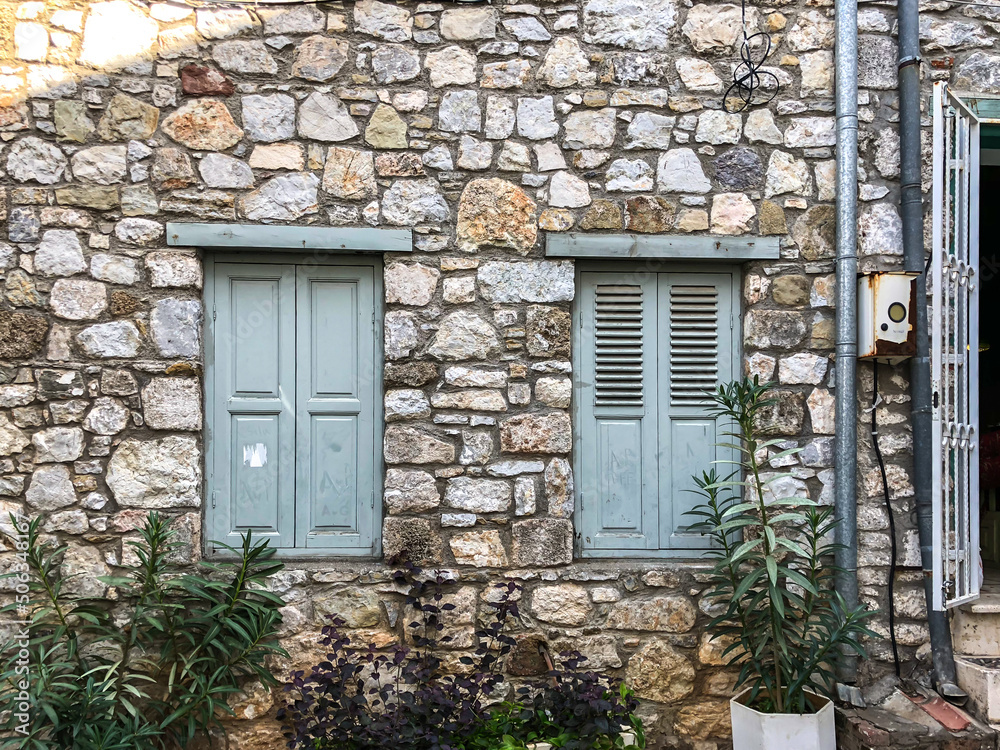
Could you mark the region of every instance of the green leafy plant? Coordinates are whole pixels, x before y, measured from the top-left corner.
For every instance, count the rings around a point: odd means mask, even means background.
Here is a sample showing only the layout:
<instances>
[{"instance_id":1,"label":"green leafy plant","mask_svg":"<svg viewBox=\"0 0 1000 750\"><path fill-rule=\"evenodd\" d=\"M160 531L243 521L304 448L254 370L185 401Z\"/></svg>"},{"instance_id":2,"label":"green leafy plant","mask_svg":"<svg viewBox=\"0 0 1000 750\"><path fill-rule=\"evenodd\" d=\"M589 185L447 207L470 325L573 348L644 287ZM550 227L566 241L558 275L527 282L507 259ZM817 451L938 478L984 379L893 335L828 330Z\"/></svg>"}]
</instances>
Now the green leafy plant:
<instances>
[{"instance_id":1,"label":"green leafy plant","mask_svg":"<svg viewBox=\"0 0 1000 750\"><path fill-rule=\"evenodd\" d=\"M776 497L769 488L790 474L766 472L762 463L780 461L799 452L799 448L780 450L781 439L763 440L758 426L777 402L770 395L771 385L753 378L722 385L712 396L714 414L733 425L725 435L733 440L720 446L736 452L735 470L722 476L715 468L693 478L706 502L689 513L702 518L691 527L709 536L714 542L710 597L724 611L707 625L714 638L728 642L724 652L740 670L736 686L750 685L749 704L762 711L778 713L811 713L806 691L829 693L834 678L831 669L843 648L864 655L859 636L877 637L865 624L875 614L861 606L850 609L831 583L837 569L832 564L832 554L841 547L829 541L838 522L831 507L823 508L806 497Z\"/></svg>"},{"instance_id":2,"label":"green leafy plant","mask_svg":"<svg viewBox=\"0 0 1000 750\"><path fill-rule=\"evenodd\" d=\"M219 717L232 712L227 702L250 679L271 687L277 683L264 662L270 654L285 654L274 639L283 600L266 589L267 579L283 567L272 560L275 550L245 534L240 549L222 546L234 555L234 561L201 564L208 575L183 575L173 560L179 547L168 519L151 512L135 541L126 542L136 561L123 576L97 579L111 587L114 601L76 596L61 568L67 548L40 541L40 517L26 525L12 517L18 536L25 540L21 569L10 574L27 584L27 666L18 664L19 649L9 647L0 680L0 709L5 717L0 747L28 750L160 750L185 747L197 736L219 726ZM30 705L31 722L20 723L18 705Z\"/></svg>"}]
</instances>

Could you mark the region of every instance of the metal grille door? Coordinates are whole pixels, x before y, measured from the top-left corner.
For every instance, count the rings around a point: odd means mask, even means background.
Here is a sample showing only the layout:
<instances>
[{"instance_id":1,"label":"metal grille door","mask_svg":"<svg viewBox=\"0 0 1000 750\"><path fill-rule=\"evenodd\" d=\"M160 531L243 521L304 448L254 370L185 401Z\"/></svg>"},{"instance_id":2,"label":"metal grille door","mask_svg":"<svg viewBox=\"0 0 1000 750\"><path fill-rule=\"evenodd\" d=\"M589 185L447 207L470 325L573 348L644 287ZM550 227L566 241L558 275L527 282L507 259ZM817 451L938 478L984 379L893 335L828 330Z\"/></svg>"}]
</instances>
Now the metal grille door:
<instances>
[{"instance_id":1,"label":"metal grille door","mask_svg":"<svg viewBox=\"0 0 1000 750\"><path fill-rule=\"evenodd\" d=\"M978 368L979 316L978 262L979 258L979 121L966 105L939 82L935 84L933 106L933 246L932 250L931 369L933 401L934 602L934 610L950 608L978 598L980 583L979 534Z\"/></svg>"}]
</instances>

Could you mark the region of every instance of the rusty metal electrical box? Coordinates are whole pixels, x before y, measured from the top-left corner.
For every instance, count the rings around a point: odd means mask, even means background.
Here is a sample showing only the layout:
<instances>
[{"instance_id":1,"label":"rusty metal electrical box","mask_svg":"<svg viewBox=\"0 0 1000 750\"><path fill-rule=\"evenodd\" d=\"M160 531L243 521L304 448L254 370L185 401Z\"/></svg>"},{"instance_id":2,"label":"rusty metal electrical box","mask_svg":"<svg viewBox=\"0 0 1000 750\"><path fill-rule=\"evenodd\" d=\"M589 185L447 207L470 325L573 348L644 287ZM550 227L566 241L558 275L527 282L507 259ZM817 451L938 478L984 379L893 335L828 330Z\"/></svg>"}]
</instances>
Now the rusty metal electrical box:
<instances>
[{"instance_id":1,"label":"rusty metal electrical box","mask_svg":"<svg viewBox=\"0 0 1000 750\"><path fill-rule=\"evenodd\" d=\"M894 364L916 355L915 313L916 309L914 274L895 272L866 274L858 279L858 355L860 359L871 359Z\"/></svg>"}]
</instances>

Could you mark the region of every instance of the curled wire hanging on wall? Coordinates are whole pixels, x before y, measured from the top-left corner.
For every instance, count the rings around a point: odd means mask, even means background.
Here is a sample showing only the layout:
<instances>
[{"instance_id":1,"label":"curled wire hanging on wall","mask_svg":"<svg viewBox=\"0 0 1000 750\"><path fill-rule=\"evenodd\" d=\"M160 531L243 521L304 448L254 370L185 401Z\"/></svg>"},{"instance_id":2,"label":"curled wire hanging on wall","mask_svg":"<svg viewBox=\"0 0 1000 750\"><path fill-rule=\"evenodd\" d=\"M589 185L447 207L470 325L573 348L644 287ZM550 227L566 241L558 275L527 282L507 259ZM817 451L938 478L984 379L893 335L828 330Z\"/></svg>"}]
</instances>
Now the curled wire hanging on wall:
<instances>
[{"instance_id":1,"label":"curled wire hanging on wall","mask_svg":"<svg viewBox=\"0 0 1000 750\"><path fill-rule=\"evenodd\" d=\"M723 101L724 110L731 114L741 112L751 107L767 104L776 96L779 88L778 77L771 71L761 70L772 49L772 41L770 35L764 31L748 35L746 19L746 0L741 0L741 13L743 42L740 49L740 62L733 70L733 80L726 92ZM754 47L758 48L755 59Z\"/></svg>"}]
</instances>

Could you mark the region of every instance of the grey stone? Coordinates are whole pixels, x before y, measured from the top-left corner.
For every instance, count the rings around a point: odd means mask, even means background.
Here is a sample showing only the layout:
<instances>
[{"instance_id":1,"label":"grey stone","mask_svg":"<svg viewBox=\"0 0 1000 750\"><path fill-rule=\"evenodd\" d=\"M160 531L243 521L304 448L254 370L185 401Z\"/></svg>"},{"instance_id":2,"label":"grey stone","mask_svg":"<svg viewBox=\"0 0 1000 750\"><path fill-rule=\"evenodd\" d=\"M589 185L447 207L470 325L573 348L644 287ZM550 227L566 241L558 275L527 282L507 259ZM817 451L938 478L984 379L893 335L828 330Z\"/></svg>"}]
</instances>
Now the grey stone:
<instances>
[{"instance_id":1,"label":"grey stone","mask_svg":"<svg viewBox=\"0 0 1000 750\"><path fill-rule=\"evenodd\" d=\"M84 271L86 267L80 242L76 232L69 230L53 229L45 231L35 254L35 272L44 276L63 276L70 275Z\"/></svg>"},{"instance_id":2,"label":"grey stone","mask_svg":"<svg viewBox=\"0 0 1000 750\"><path fill-rule=\"evenodd\" d=\"M571 563L573 554L573 529L571 521L563 519L526 519L512 523L513 550L512 561L514 565L523 566L552 567Z\"/></svg>"},{"instance_id":3,"label":"grey stone","mask_svg":"<svg viewBox=\"0 0 1000 750\"><path fill-rule=\"evenodd\" d=\"M333 95L313 91L300 106L298 131L302 137L323 141L338 142L348 140L358 135L359 131L357 125L340 99Z\"/></svg>"},{"instance_id":4,"label":"grey stone","mask_svg":"<svg viewBox=\"0 0 1000 750\"><path fill-rule=\"evenodd\" d=\"M70 476L69 468L65 465L39 466L32 474L29 485L25 493L25 499L29 507L36 511L48 512L69 506L76 502L76 495Z\"/></svg>"},{"instance_id":5,"label":"grey stone","mask_svg":"<svg viewBox=\"0 0 1000 750\"><path fill-rule=\"evenodd\" d=\"M107 185L122 182L127 171L125 146L97 146L77 152L72 158L71 162L73 177L79 180L96 184Z\"/></svg>"},{"instance_id":6,"label":"grey stone","mask_svg":"<svg viewBox=\"0 0 1000 750\"><path fill-rule=\"evenodd\" d=\"M479 132L482 127L482 113L476 91L449 91L442 96L438 112L439 128L447 132Z\"/></svg>"},{"instance_id":7,"label":"grey stone","mask_svg":"<svg viewBox=\"0 0 1000 750\"><path fill-rule=\"evenodd\" d=\"M405 513L418 513L432 510L440 505L440 495L433 475L425 471L389 468L386 473L384 499L390 514Z\"/></svg>"},{"instance_id":8,"label":"grey stone","mask_svg":"<svg viewBox=\"0 0 1000 750\"><path fill-rule=\"evenodd\" d=\"M10 209L8 220L8 238L13 242L34 242L38 240L41 225L37 212L32 208L20 206L16 206Z\"/></svg>"},{"instance_id":9,"label":"grey stone","mask_svg":"<svg viewBox=\"0 0 1000 750\"><path fill-rule=\"evenodd\" d=\"M676 122L676 117L647 112L638 112L627 129L625 149L649 149L664 150L669 148L671 132Z\"/></svg>"},{"instance_id":10,"label":"grey stone","mask_svg":"<svg viewBox=\"0 0 1000 750\"><path fill-rule=\"evenodd\" d=\"M419 336L412 312L397 310L389 310L384 317L385 341L385 352L388 359L393 360L401 359L409 356L412 351L419 343Z\"/></svg>"},{"instance_id":11,"label":"grey stone","mask_svg":"<svg viewBox=\"0 0 1000 750\"><path fill-rule=\"evenodd\" d=\"M880 203L872 206L865 207L861 213L858 224L858 239L861 256L894 255L902 255L903 249L902 224L898 211L892 203Z\"/></svg>"},{"instance_id":12,"label":"grey stone","mask_svg":"<svg viewBox=\"0 0 1000 750\"><path fill-rule=\"evenodd\" d=\"M349 51L349 44L345 41L325 37L316 35L308 38L296 46L296 55L291 72L293 76L313 81L324 82L332 80L341 70L348 60Z\"/></svg>"},{"instance_id":13,"label":"grey stone","mask_svg":"<svg viewBox=\"0 0 1000 750\"><path fill-rule=\"evenodd\" d=\"M193 378L155 377L142 390L143 413L146 426L152 429L179 430L200 430L202 425L201 412L201 389L199 379Z\"/></svg>"},{"instance_id":14,"label":"grey stone","mask_svg":"<svg viewBox=\"0 0 1000 750\"><path fill-rule=\"evenodd\" d=\"M467 135L462 135L460 139L458 165L462 169L477 170L481 171L489 168L492 162L493 146L488 142L479 141Z\"/></svg>"},{"instance_id":15,"label":"grey stone","mask_svg":"<svg viewBox=\"0 0 1000 750\"><path fill-rule=\"evenodd\" d=\"M47 185L59 182L67 167L67 158L57 146L33 136L29 136L18 141L9 149L6 162L8 175L19 182L33 181Z\"/></svg>"},{"instance_id":16,"label":"grey stone","mask_svg":"<svg viewBox=\"0 0 1000 750\"><path fill-rule=\"evenodd\" d=\"M544 81L548 85L555 88L564 88L574 86L593 86L596 81L596 73L590 70L590 63L587 56L580 47L576 39L572 37L559 37L550 47L537 74L538 78Z\"/></svg>"},{"instance_id":17,"label":"grey stone","mask_svg":"<svg viewBox=\"0 0 1000 750\"><path fill-rule=\"evenodd\" d=\"M421 180L396 180L383 196L382 205L383 216L388 223L399 226L410 226L428 222L435 223L447 221L450 216L448 206L441 193L438 183L431 178Z\"/></svg>"},{"instance_id":18,"label":"grey stone","mask_svg":"<svg viewBox=\"0 0 1000 750\"><path fill-rule=\"evenodd\" d=\"M507 510L510 506L512 498L512 489L510 484L504 480L486 479L477 479L466 477L457 477L449 481L446 487L444 501L447 506L458 509L479 513L501 512Z\"/></svg>"},{"instance_id":19,"label":"grey stone","mask_svg":"<svg viewBox=\"0 0 1000 750\"><path fill-rule=\"evenodd\" d=\"M764 178L763 164L757 152L748 148L732 148L714 160L715 174L715 179L722 189L729 191L747 191L759 188Z\"/></svg>"},{"instance_id":20,"label":"grey stone","mask_svg":"<svg viewBox=\"0 0 1000 750\"><path fill-rule=\"evenodd\" d=\"M27 435L12 422L5 413L0 416L0 455L7 456L13 454L19 453L25 449L31 442Z\"/></svg>"},{"instance_id":21,"label":"grey stone","mask_svg":"<svg viewBox=\"0 0 1000 750\"><path fill-rule=\"evenodd\" d=\"M489 96L487 100L485 131L486 139L503 139L508 137L512 134L516 120L515 110L510 98L501 96Z\"/></svg>"},{"instance_id":22,"label":"grey stone","mask_svg":"<svg viewBox=\"0 0 1000 750\"><path fill-rule=\"evenodd\" d=\"M858 82L860 87L889 90L896 90L898 83L898 54L895 40L888 36L863 34L858 36ZM959 65L955 85L961 85L963 65ZM990 56L980 53L974 53L967 59L966 64L977 54L984 55L986 63ZM1000 76L996 79L1000 82Z\"/></svg>"},{"instance_id":23,"label":"grey stone","mask_svg":"<svg viewBox=\"0 0 1000 750\"><path fill-rule=\"evenodd\" d=\"M423 164L428 168L444 171L450 171L454 169L454 165L451 154L446 146L442 145L429 150L422 155L421 159Z\"/></svg>"},{"instance_id":24,"label":"grey stone","mask_svg":"<svg viewBox=\"0 0 1000 750\"><path fill-rule=\"evenodd\" d=\"M616 191L629 192L641 192L653 190L654 185L654 174L652 169L646 161L640 160L617 159L610 165L606 174L606 189L610 192Z\"/></svg>"},{"instance_id":25,"label":"grey stone","mask_svg":"<svg viewBox=\"0 0 1000 750\"><path fill-rule=\"evenodd\" d=\"M320 32L325 31L326 21L325 12L314 6L307 5L295 7L286 8L274 7L262 7L255 10L264 22L266 33L271 34L290 34Z\"/></svg>"},{"instance_id":26,"label":"grey stone","mask_svg":"<svg viewBox=\"0 0 1000 750\"><path fill-rule=\"evenodd\" d=\"M242 213L250 220L294 220L318 211L318 191L319 179L314 173L295 173L275 177L262 184L260 188L242 197L239 202Z\"/></svg>"},{"instance_id":27,"label":"grey stone","mask_svg":"<svg viewBox=\"0 0 1000 750\"><path fill-rule=\"evenodd\" d=\"M694 151L688 148L676 148L662 153L658 161L657 174L657 183L661 192L668 192L703 194L711 191L711 183L705 175L700 161Z\"/></svg>"},{"instance_id":28,"label":"grey stone","mask_svg":"<svg viewBox=\"0 0 1000 750\"><path fill-rule=\"evenodd\" d=\"M409 11L404 8L374 0L363 0L354 5L354 14L355 30L360 33L395 42L409 41L412 37L413 20Z\"/></svg>"},{"instance_id":29,"label":"grey stone","mask_svg":"<svg viewBox=\"0 0 1000 750\"><path fill-rule=\"evenodd\" d=\"M426 396L422 390L416 389L394 389L386 392L384 399L384 415L387 422L426 417L430 416L431 408Z\"/></svg>"},{"instance_id":30,"label":"grey stone","mask_svg":"<svg viewBox=\"0 0 1000 750\"><path fill-rule=\"evenodd\" d=\"M182 287L189 287L200 288L202 284L202 268L199 259L195 256L180 252L165 251L151 253L146 256L145 264L149 273L150 283L153 288Z\"/></svg>"},{"instance_id":31,"label":"grey stone","mask_svg":"<svg viewBox=\"0 0 1000 750\"><path fill-rule=\"evenodd\" d=\"M793 349L801 344L807 332L806 320L801 313L781 310L772 310L752 309L746 313L744 325L745 346L760 349Z\"/></svg>"},{"instance_id":32,"label":"grey stone","mask_svg":"<svg viewBox=\"0 0 1000 750\"><path fill-rule=\"evenodd\" d=\"M293 137L295 133L295 99L279 92L266 96L256 94L242 97L241 101L243 125L246 135L252 140L260 142L275 142ZM220 167L224 162L216 162ZM203 175L205 169L199 168ZM228 187L224 184L217 187ZM232 157L221 157L227 159Z\"/></svg>"},{"instance_id":33,"label":"grey stone","mask_svg":"<svg viewBox=\"0 0 1000 750\"><path fill-rule=\"evenodd\" d=\"M213 58L220 67L227 71L239 73L257 73L275 75L278 71L277 63L267 50L263 42L255 40L219 42L213 47Z\"/></svg>"},{"instance_id":34,"label":"grey stone","mask_svg":"<svg viewBox=\"0 0 1000 750\"><path fill-rule=\"evenodd\" d=\"M517 101L516 118L518 135L531 140L544 140L554 137L558 132L559 126L555 118L553 98L549 95L537 98L520 97Z\"/></svg>"},{"instance_id":35,"label":"grey stone","mask_svg":"<svg viewBox=\"0 0 1000 750\"><path fill-rule=\"evenodd\" d=\"M201 482L201 455L195 438L172 435L163 438L148 440L129 438L123 441L115 451L108 464L106 482L118 505L126 508L161 509L181 507L196 507L200 505Z\"/></svg>"},{"instance_id":36,"label":"grey stone","mask_svg":"<svg viewBox=\"0 0 1000 750\"><path fill-rule=\"evenodd\" d=\"M956 88L985 93L1000 93L1000 55L991 54L980 50L969 55L963 62L959 64L955 73L954 84Z\"/></svg>"},{"instance_id":37,"label":"grey stone","mask_svg":"<svg viewBox=\"0 0 1000 750\"><path fill-rule=\"evenodd\" d=\"M449 314L441 321L427 353L436 359L449 360L484 359L498 352L500 341L495 329L476 313L461 310Z\"/></svg>"},{"instance_id":38,"label":"grey stone","mask_svg":"<svg viewBox=\"0 0 1000 750\"><path fill-rule=\"evenodd\" d=\"M90 356L102 358L133 357L137 354L141 341L138 329L131 321L114 321L90 326L77 334L76 339L83 351Z\"/></svg>"},{"instance_id":39,"label":"grey stone","mask_svg":"<svg viewBox=\"0 0 1000 750\"><path fill-rule=\"evenodd\" d=\"M501 422L501 452L508 453L564 454L570 452L571 442L570 420L565 412L550 412L539 414L524 414L508 417Z\"/></svg>"},{"instance_id":40,"label":"grey stone","mask_svg":"<svg viewBox=\"0 0 1000 750\"><path fill-rule=\"evenodd\" d=\"M69 597L102 599L107 591L107 585L99 579L112 574L110 569L103 559L99 548L88 545L70 545L60 563L60 575L63 581L62 593ZM112 6L118 3L103 3Z\"/></svg>"},{"instance_id":41,"label":"grey stone","mask_svg":"<svg viewBox=\"0 0 1000 750\"><path fill-rule=\"evenodd\" d=\"M453 445L413 428L390 424L385 430L384 445L384 459L387 464L425 464L434 463L449 464L455 461L455 449Z\"/></svg>"},{"instance_id":42,"label":"grey stone","mask_svg":"<svg viewBox=\"0 0 1000 750\"><path fill-rule=\"evenodd\" d=\"M197 357L200 352L200 333L202 317L202 305L200 301L167 298L156 302L151 316L152 338L162 356L169 357Z\"/></svg>"},{"instance_id":43,"label":"grey stone","mask_svg":"<svg viewBox=\"0 0 1000 750\"><path fill-rule=\"evenodd\" d=\"M523 16L506 20L502 23L506 31L517 40L521 42L528 41L543 42L551 40L551 35L539 20L530 16Z\"/></svg>"},{"instance_id":44,"label":"grey stone","mask_svg":"<svg viewBox=\"0 0 1000 750\"><path fill-rule=\"evenodd\" d=\"M419 53L400 45L379 45L372 53L371 61L375 82L383 85L410 80L419 77L421 70Z\"/></svg>"},{"instance_id":45,"label":"grey stone","mask_svg":"<svg viewBox=\"0 0 1000 750\"><path fill-rule=\"evenodd\" d=\"M480 266L477 277L481 295L488 301L499 303L571 301L575 292L573 263L568 261L524 261L520 262L488 261Z\"/></svg>"}]
</instances>

